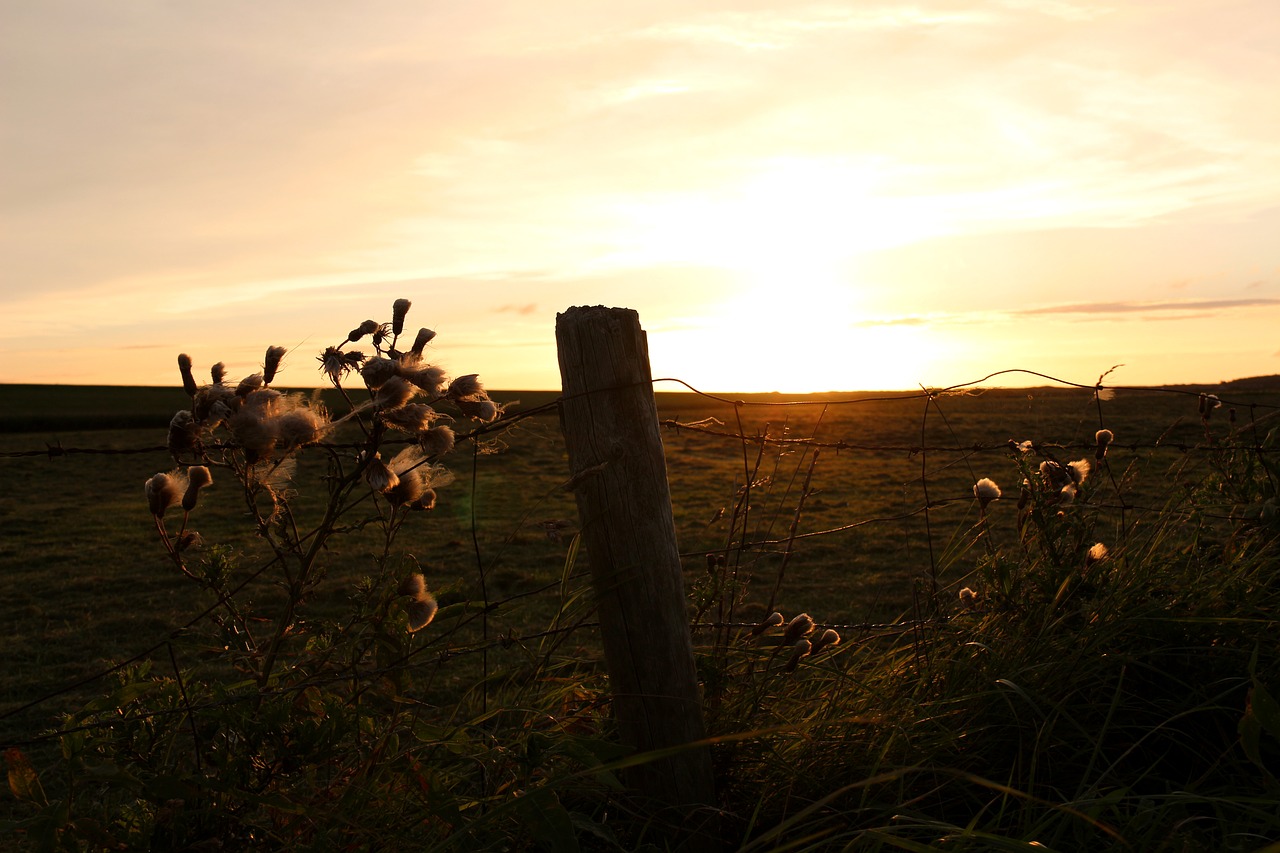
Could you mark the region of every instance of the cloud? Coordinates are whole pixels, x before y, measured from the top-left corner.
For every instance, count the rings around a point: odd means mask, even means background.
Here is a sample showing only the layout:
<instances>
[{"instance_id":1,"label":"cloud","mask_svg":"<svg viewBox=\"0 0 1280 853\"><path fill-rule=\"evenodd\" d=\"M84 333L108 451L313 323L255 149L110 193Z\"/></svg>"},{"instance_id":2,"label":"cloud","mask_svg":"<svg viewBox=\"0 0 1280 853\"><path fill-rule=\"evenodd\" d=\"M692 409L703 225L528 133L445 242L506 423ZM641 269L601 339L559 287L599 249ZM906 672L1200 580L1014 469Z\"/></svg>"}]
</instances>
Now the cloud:
<instances>
[{"instance_id":1,"label":"cloud","mask_svg":"<svg viewBox=\"0 0 1280 853\"><path fill-rule=\"evenodd\" d=\"M494 309L495 313L512 313L521 316L529 316L535 313L538 307L537 303L529 303L521 305L507 304Z\"/></svg>"},{"instance_id":2,"label":"cloud","mask_svg":"<svg viewBox=\"0 0 1280 853\"><path fill-rule=\"evenodd\" d=\"M1249 307L1267 307L1280 305L1280 299L1250 299L1191 300L1162 302L1094 302L1049 306L1012 312L1017 315L1105 314L1177 312L1199 312L1204 316L1204 312L1214 312Z\"/></svg>"}]
</instances>

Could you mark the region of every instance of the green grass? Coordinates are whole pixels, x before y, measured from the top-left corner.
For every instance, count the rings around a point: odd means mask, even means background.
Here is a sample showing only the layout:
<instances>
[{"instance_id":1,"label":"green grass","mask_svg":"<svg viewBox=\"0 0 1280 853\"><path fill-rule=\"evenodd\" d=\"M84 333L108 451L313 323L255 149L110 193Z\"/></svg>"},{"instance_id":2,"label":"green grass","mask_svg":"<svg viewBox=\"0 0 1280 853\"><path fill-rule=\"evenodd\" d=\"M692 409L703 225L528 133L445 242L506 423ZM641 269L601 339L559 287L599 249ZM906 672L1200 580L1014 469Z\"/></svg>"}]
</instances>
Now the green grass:
<instances>
[{"instance_id":1,"label":"green grass","mask_svg":"<svg viewBox=\"0 0 1280 853\"><path fill-rule=\"evenodd\" d=\"M1278 838L1274 779L1236 745L1250 690L1275 690L1277 566L1274 530L1240 525L1253 486L1265 480L1246 449L1277 424L1269 409L1238 407L1234 430L1221 410L1204 429L1193 396L1127 391L1099 407L1086 390L1034 389L844 405L740 408L688 394L659 394L676 523L692 597L713 597L728 580L707 570L706 552L726 552L739 580L736 620L762 617L785 559L776 608L840 627L846 643L786 678L771 647L736 643L703 660L714 733L736 737L716 752L731 830L765 848L925 849L946 836L951 849L1024 849L1033 840L1057 849L1107 849L1118 834L1151 843L1134 849L1251 849L1243 832ZM0 492L0 608L9 664L0 674L0 714L149 647L209 604L171 568L158 545L141 487L145 477L173 466L165 453L0 457L5 486ZM474 456L463 442L446 462L459 478L399 539L449 613L464 622L463 602L478 600L481 565L489 601L498 602L562 581L570 540L549 540L540 521L577 518L571 495L560 488L569 473L554 413L528 418ZM1 387L0 453L46 448L124 450L158 445L182 392L165 389L46 389ZM525 637L552 623L563 601L549 593L515 600L491 613L489 636L513 639L489 660L493 701L511 709L510 731L499 718L464 732L497 731L527 747L531 725L516 707L589 707L600 693L591 633L571 636L564 669L531 667ZM1029 439L1062 459L1092 458L1093 434L1101 426L1117 434L1107 465L1090 479L1088 501L1030 531L1014 507L1022 474L1007 441ZM227 544L245 575L266 559L233 487L218 479L197 515L205 541ZM310 606L317 620L344 612L359 578L371 571L379 540L369 527L345 537L326 557L327 579ZM960 586L976 587L998 608L914 633L853 629L931 612L927 595L936 579L949 614ZM0 740L25 741L104 689L95 683L0 721ZM467 706L479 663L467 656L434 669L434 704ZM1106 582L1080 583L1055 556L1102 540L1117 554ZM714 417L720 430L845 444L812 454L803 444L766 448L676 425ZM786 538L812 464L812 478L796 531L802 535L885 518L842 532L762 547L731 548L745 525L747 542ZM994 478L1006 492L981 524L970 489L978 477ZM301 514L320 512L307 498L323 487L322 470L303 461L296 478ZM574 814L591 814L594 791L556 793ZM752 479L751 511L734 526L736 495ZM480 626L473 620L449 635L459 648L478 640ZM1274 734L1264 725L1258 743L1263 764L1275 757ZM82 431L85 424L128 423L144 418L148 428ZM493 393L531 407L554 395ZM1280 392L1250 392L1245 401L1274 407ZM262 581L245 592L266 603L276 592ZM701 629L694 642L709 654L714 634ZM593 739L602 723L586 714L582 724Z\"/></svg>"}]
</instances>

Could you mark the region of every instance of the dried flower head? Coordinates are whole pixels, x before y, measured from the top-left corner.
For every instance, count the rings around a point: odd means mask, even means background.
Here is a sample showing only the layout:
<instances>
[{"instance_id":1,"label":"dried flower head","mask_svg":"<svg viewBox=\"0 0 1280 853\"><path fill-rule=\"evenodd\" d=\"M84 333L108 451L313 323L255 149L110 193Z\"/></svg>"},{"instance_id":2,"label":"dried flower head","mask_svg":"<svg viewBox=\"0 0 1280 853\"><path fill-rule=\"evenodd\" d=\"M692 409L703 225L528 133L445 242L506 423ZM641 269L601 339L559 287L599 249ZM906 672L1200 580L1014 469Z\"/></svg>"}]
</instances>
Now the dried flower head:
<instances>
[{"instance_id":1,"label":"dried flower head","mask_svg":"<svg viewBox=\"0 0 1280 853\"><path fill-rule=\"evenodd\" d=\"M814 630L815 624L812 618L806 613L802 613L795 617L787 624L782 641L783 645L791 645L801 638L806 636Z\"/></svg>"},{"instance_id":2,"label":"dried flower head","mask_svg":"<svg viewBox=\"0 0 1280 853\"><path fill-rule=\"evenodd\" d=\"M214 385L222 384L226 376L226 365L222 362L218 362L211 366L210 372L212 381Z\"/></svg>"},{"instance_id":3,"label":"dried flower head","mask_svg":"<svg viewBox=\"0 0 1280 853\"><path fill-rule=\"evenodd\" d=\"M416 366L416 362L411 357L401 362L400 375L433 397L440 396L446 374L443 368L431 365L424 365Z\"/></svg>"},{"instance_id":4,"label":"dried flower head","mask_svg":"<svg viewBox=\"0 0 1280 853\"><path fill-rule=\"evenodd\" d=\"M162 518L167 509L177 505L181 502L186 485L186 480L175 473L157 473L144 482L144 490L150 511L155 518Z\"/></svg>"},{"instance_id":5,"label":"dried flower head","mask_svg":"<svg viewBox=\"0 0 1280 853\"><path fill-rule=\"evenodd\" d=\"M410 300L402 298L394 301L393 306L392 333L397 337L403 333L403 328L406 315L411 306Z\"/></svg>"},{"instance_id":6,"label":"dried flower head","mask_svg":"<svg viewBox=\"0 0 1280 853\"><path fill-rule=\"evenodd\" d=\"M496 420L500 410L496 403L486 397L480 398L471 397L456 399L455 404L463 414L486 423Z\"/></svg>"},{"instance_id":7,"label":"dried flower head","mask_svg":"<svg viewBox=\"0 0 1280 853\"><path fill-rule=\"evenodd\" d=\"M167 446L170 453L175 457L186 451L192 450L195 446L198 434L198 428L191 412L185 409L177 411L170 422L167 440Z\"/></svg>"},{"instance_id":8,"label":"dried flower head","mask_svg":"<svg viewBox=\"0 0 1280 853\"><path fill-rule=\"evenodd\" d=\"M839 634L836 630L828 628L814 641L812 645L811 654L815 655L819 653L822 649L836 646L841 642L841 638Z\"/></svg>"},{"instance_id":9,"label":"dried flower head","mask_svg":"<svg viewBox=\"0 0 1280 853\"><path fill-rule=\"evenodd\" d=\"M398 367L396 362L390 359L381 357L374 357L366 360L360 369L361 375L366 385L372 390L377 390L398 374Z\"/></svg>"},{"instance_id":10,"label":"dried flower head","mask_svg":"<svg viewBox=\"0 0 1280 853\"><path fill-rule=\"evenodd\" d=\"M433 427L419 436L419 445L427 456L435 458L442 456L452 451L455 445L455 434L450 427L441 425Z\"/></svg>"},{"instance_id":11,"label":"dried flower head","mask_svg":"<svg viewBox=\"0 0 1280 853\"><path fill-rule=\"evenodd\" d=\"M1059 500L1063 503L1070 503L1074 502L1078 491L1077 486L1073 483L1068 483L1059 490Z\"/></svg>"},{"instance_id":12,"label":"dried flower head","mask_svg":"<svg viewBox=\"0 0 1280 853\"><path fill-rule=\"evenodd\" d=\"M264 386L264 378L262 374L253 374L242 379L238 384L235 390L235 396L244 397Z\"/></svg>"},{"instance_id":13,"label":"dried flower head","mask_svg":"<svg viewBox=\"0 0 1280 853\"><path fill-rule=\"evenodd\" d=\"M807 639L802 638L796 641L792 646L792 653L790 658L784 667L785 672L793 672L802 658L810 654L812 650L812 643Z\"/></svg>"},{"instance_id":14,"label":"dried flower head","mask_svg":"<svg viewBox=\"0 0 1280 853\"><path fill-rule=\"evenodd\" d=\"M1213 411L1222 405L1220 400L1216 395L1208 394L1201 394L1199 397L1199 413L1203 420L1209 420Z\"/></svg>"},{"instance_id":15,"label":"dried flower head","mask_svg":"<svg viewBox=\"0 0 1280 853\"><path fill-rule=\"evenodd\" d=\"M359 326L351 331L348 335L347 342L356 342L365 336L373 333L379 329L381 325L376 321L371 319L362 322Z\"/></svg>"},{"instance_id":16,"label":"dried flower head","mask_svg":"<svg viewBox=\"0 0 1280 853\"><path fill-rule=\"evenodd\" d=\"M312 406L297 406L281 415L276 424L277 435L282 449L286 452L318 441L327 427L328 419L323 410Z\"/></svg>"},{"instance_id":17,"label":"dried flower head","mask_svg":"<svg viewBox=\"0 0 1280 853\"><path fill-rule=\"evenodd\" d=\"M416 632L430 624L438 611L438 605L435 599L425 592L422 596L411 600L406 607L408 619L408 629L410 633Z\"/></svg>"},{"instance_id":18,"label":"dried flower head","mask_svg":"<svg viewBox=\"0 0 1280 853\"><path fill-rule=\"evenodd\" d=\"M421 355L426 345L436 336L436 332L425 327L420 329L415 338L411 351L414 355Z\"/></svg>"},{"instance_id":19,"label":"dried flower head","mask_svg":"<svg viewBox=\"0 0 1280 853\"><path fill-rule=\"evenodd\" d=\"M785 620L782 613L774 611L760 623L752 628L749 636L757 636L763 633L772 627L782 626Z\"/></svg>"},{"instance_id":20,"label":"dried flower head","mask_svg":"<svg viewBox=\"0 0 1280 853\"><path fill-rule=\"evenodd\" d=\"M1085 459L1081 459L1068 463L1067 467L1067 471L1072 483L1078 486L1082 484L1087 478L1091 470L1091 464Z\"/></svg>"},{"instance_id":21,"label":"dried flower head","mask_svg":"<svg viewBox=\"0 0 1280 853\"><path fill-rule=\"evenodd\" d=\"M365 480L376 492L385 492L396 486L399 481L398 475L393 472L387 464L381 460L380 454L375 453L365 470Z\"/></svg>"},{"instance_id":22,"label":"dried flower head","mask_svg":"<svg viewBox=\"0 0 1280 853\"><path fill-rule=\"evenodd\" d=\"M417 393L416 387L399 376L392 376L382 383L375 394L374 401L375 406L384 411L398 409L410 401Z\"/></svg>"},{"instance_id":23,"label":"dried flower head","mask_svg":"<svg viewBox=\"0 0 1280 853\"><path fill-rule=\"evenodd\" d=\"M400 583L398 589L398 594L412 598L417 598L426 594L427 590L425 583L425 576L421 573L412 573L404 578Z\"/></svg>"},{"instance_id":24,"label":"dried flower head","mask_svg":"<svg viewBox=\"0 0 1280 853\"><path fill-rule=\"evenodd\" d=\"M1101 542L1097 542L1089 548L1085 556L1085 566L1089 567L1105 560L1109 557L1109 552L1105 544Z\"/></svg>"},{"instance_id":25,"label":"dried flower head","mask_svg":"<svg viewBox=\"0 0 1280 853\"><path fill-rule=\"evenodd\" d=\"M278 346L269 346L266 351L264 359L263 383L268 385L273 381L281 363L282 359L287 352L286 348Z\"/></svg>"},{"instance_id":26,"label":"dried flower head","mask_svg":"<svg viewBox=\"0 0 1280 853\"><path fill-rule=\"evenodd\" d=\"M179 552L184 552L190 550L199 550L203 545L203 540L200 534L195 531L187 531L180 536L175 544L175 549Z\"/></svg>"},{"instance_id":27,"label":"dried flower head","mask_svg":"<svg viewBox=\"0 0 1280 853\"><path fill-rule=\"evenodd\" d=\"M992 501L999 499L1002 493L999 487L995 482L988 478L982 478L973 486L973 492L980 505L984 509Z\"/></svg>"},{"instance_id":28,"label":"dried flower head","mask_svg":"<svg viewBox=\"0 0 1280 853\"><path fill-rule=\"evenodd\" d=\"M183 510L187 512L194 510L197 505L200 490L212 483L212 476L207 466L191 466L187 471L188 484L181 502Z\"/></svg>"},{"instance_id":29,"label":"dried flower head","mask_svg":"<svg viewBox=\"0 0 1280 853\"><path fill-rule=\"evenodd\" d=\"M470 374L455 378L450 384L447 393L452 397L456 399L472 397L482 393L483 389L478 379L478 374Z\"/></svg>"},{"instance_id":30,"label":"dried flower head","mask_svg":"<svg viewBox=\"0 0 1280 853\"><path fill-rule=\"evenodd\" d=\"M1041 462L1039 469L1040 476L1046 487L1055 489L1059 488L1070 481L1070 477L1061 464L1055 461L1046 460Z\"/></svg>"},{"instance_id":31,"label":"dried flower head","mask_svg":"<svg viewBox=\"0 0 1280 853\"><path fill-rule=\"evenodd\" d=\"M968 587L964 587L959 592L959 596L960 606L965 610L971 610L976 608L978 600L977 593L972 589Z\"/></svg>"},{"instance_id":32,"label":"dried flower head","mask_svg":"<svg viewBox=\"0 0 1280 853\"><path fill-rule=\"evenodd\" d=\"M188 396L194 397L198 389L192 370L193 365L191 357L185 353L180 353L177 360L183 383L183 387Z\"/></svg>"},{"instance_id":33,"label":"dried flower head","mask_svg":"<svg viewBox=\"0 0 1280 853\"><path fill-rule=\"evenodd\" d=\"M439 416L430 406L420 403L410 403L394 409L380 412L380 419L389 426L406 432L419 433L426 431Z\"/></svg>"},{"instance_id":34,"label":"dried flower head","mask_svg":"<svg viewBox=\"0 0 1280 853\"><path fill-rule=\"evenodd\" d=\"M331 346L325 349L318 359L321 364L321 369L333 384L339 384L348 372L359 364L359 353L346 353L339 349ZM351 359L352 355L357 356L357 361L353 364Z\"/></svg>"},{"instance_id":35,"label":"dried flower head","mask_svg":"<svg viewBox=\"0 0 1280 853\"><path fill-rule=\"evenodd\" d=\"M1095 455L1096 461L1101 462L1106 456L1108 446L1114 441L1114 434L1108 429L1101 429L1096 432L1095 437L1096 444Z\"/></svg>"}]
</instances>

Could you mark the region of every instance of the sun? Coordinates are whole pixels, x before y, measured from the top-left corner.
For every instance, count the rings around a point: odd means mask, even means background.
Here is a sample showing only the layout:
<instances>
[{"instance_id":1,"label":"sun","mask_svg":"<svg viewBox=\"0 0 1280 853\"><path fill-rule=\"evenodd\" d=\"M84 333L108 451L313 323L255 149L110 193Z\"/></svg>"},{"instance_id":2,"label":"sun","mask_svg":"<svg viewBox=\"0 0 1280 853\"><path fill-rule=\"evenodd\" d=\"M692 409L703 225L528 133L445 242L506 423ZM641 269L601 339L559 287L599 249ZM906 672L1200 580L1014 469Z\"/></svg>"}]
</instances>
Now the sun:
<instances>
[{"instance_id":1,"label":"sun","mask_svg":"<svg viewBox=\"0 0 1280 853\"><path fill-rule=\"evenodd\" d=\"M655 338L651 351L667 345L673 354L670 370L700 378L707 386L724 390L806 392L810 391L914 388L937 352L922 328L880 323L871 315L857 278L855 259L864 253L926 238L943 230L943 224L923 210L876 193L878 174L872 166L795 158L772 161L745 182L714 195L671 200L646 211L637 222L653 254L665 261L706 265L731 271L735 286L720 301L678 321Z\"/></svg>"}]
</instances>

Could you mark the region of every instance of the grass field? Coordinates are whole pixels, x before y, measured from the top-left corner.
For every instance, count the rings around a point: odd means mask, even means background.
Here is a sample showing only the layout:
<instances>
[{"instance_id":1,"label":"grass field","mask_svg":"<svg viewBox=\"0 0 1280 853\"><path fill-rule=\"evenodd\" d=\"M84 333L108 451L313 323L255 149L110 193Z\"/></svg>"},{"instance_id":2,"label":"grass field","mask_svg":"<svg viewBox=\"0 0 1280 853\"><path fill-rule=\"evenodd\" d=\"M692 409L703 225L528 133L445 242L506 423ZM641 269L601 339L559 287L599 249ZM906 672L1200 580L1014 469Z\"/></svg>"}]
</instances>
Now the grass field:
<instances>
[{"instance_id":1,"label":"grass field","mask_svg":"<svg viewBox=\"0 0 1280 853\"><path fill-rule=\"evenodd\" d=\"M785 563L775 606L787 616L808 611L818 623L855 635L859 625L915 616L935 583L950 602L961 587L975 585L994 548L1017 550L1021 533L1015 504L1023 474L1009 442L1035 441L1039 458L1092 459L1097 429L1111 429L1116 441L1091 481L1091 533L1114 549L1199 548L1230 534L1233 504L1197 493L1236 446L1247 448L1276 426L1280 391L1254 391L1201 421L1195 395L1126 390L1100 404L1087 389L1039 388L938 396L894 395L869 401L866 395L788 400L769 395L751 396L738 406L688 393L658 393L674 510L688 585L695 595L707 584L707 553L727 553L746 585L734 614L739 621L760 619ZM70 388L0 387L0 528L0 609L8 662L0 676L0 741L23 744L103 688L92 682L14 714L14 710L158 643L207 605L165 559L143 496L143 480L174 465L162 446L169 416L186 401L180 389ZM577 518L555 410L486 436L478 450L462 440L445 462L458 479L441 491L437 509L414 518L397 543L421 568L442 606L476 600L501 601L560 583ZM326 554L324 583L309 604L318 620L341 612L380 548L375 530L356 529ZM234 490L217 481L202 503L199 525L206 542L223 543L246 574L268 557L246 523L246 506ZM556 616L557 599L537 596L494 612L487 633L515 637L538 630ZM294 476L300 515L320 511L306 496L322 488L324 471L303 461ZM980 518L972 485L987 476L1005 492ZM554 394L491 392L496 401L519 400L512 413L550 401ZM267 603L276 594L269 582L249 586L248 594ZM460 693L475 673L462 667L451 677ZM745 443L738 434L791 440L782 444ZM751 481L749 511L735 510L743 485ZM558 539L547 534L550 520L571 523ZM581 655L594 655L589 635L581 637Z\"/></svg>"}]
</instances>

